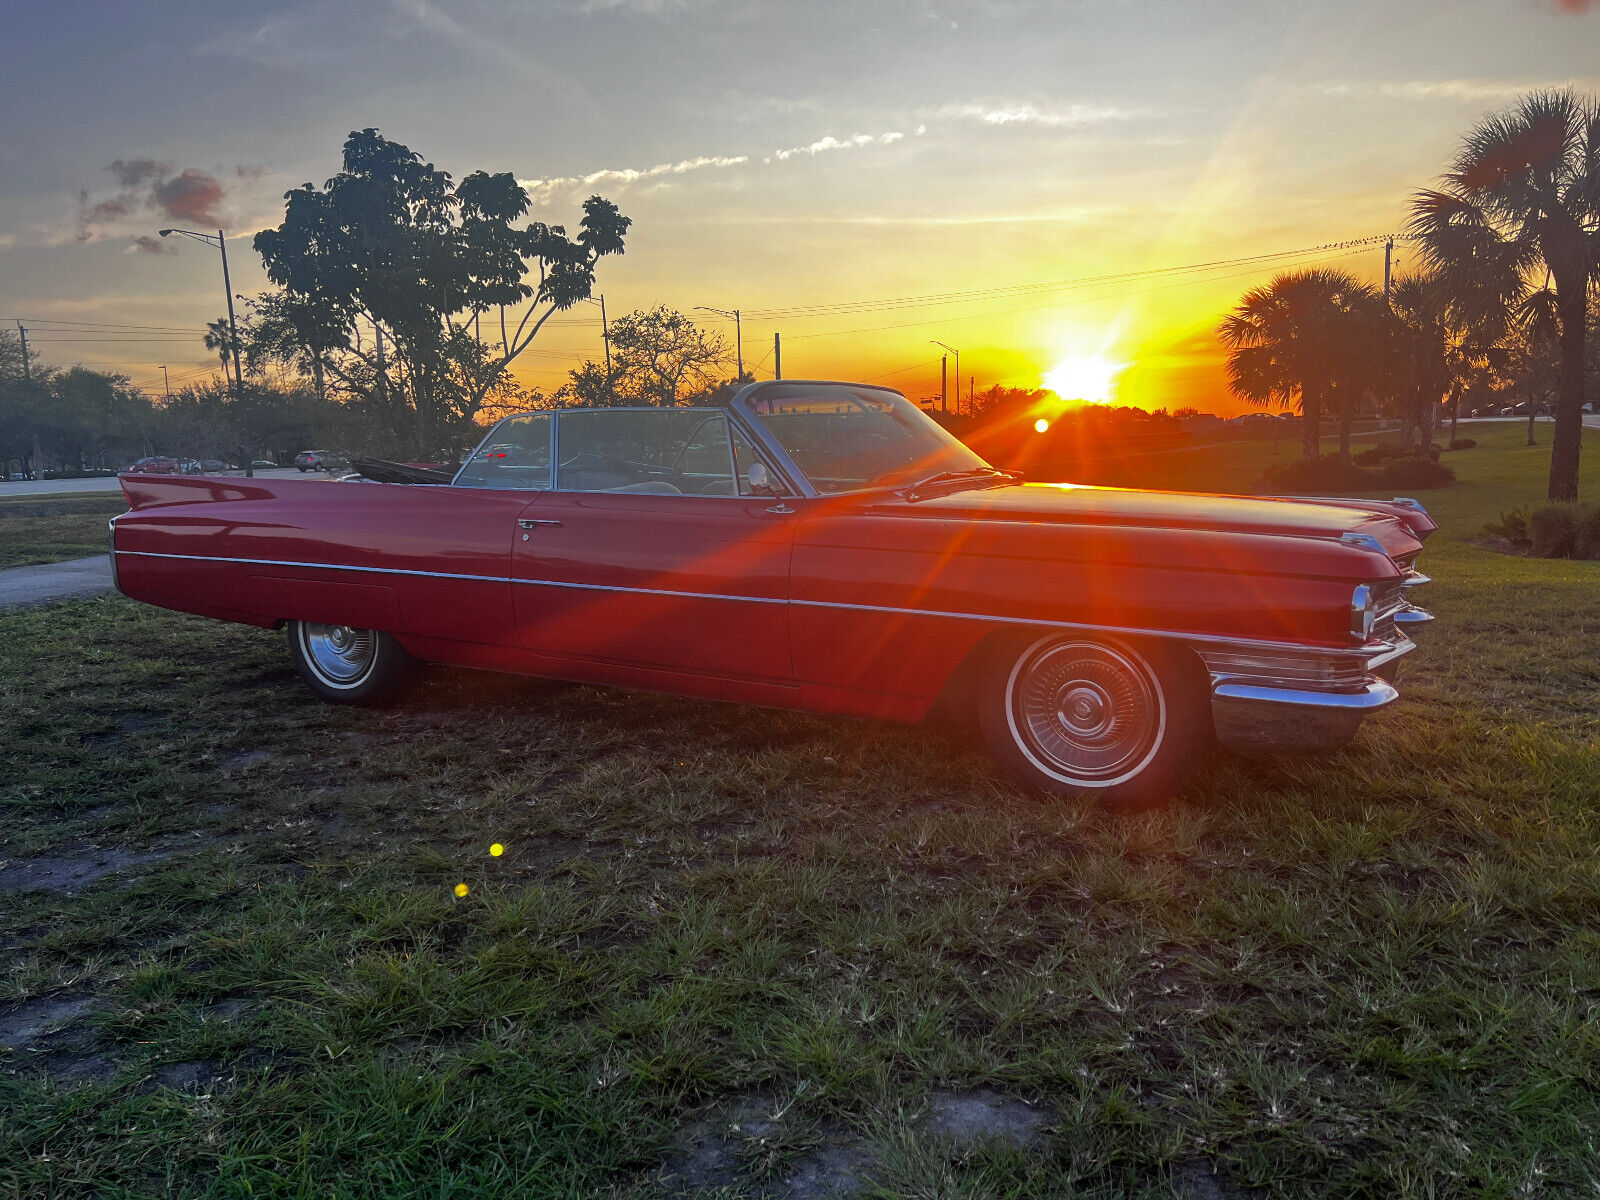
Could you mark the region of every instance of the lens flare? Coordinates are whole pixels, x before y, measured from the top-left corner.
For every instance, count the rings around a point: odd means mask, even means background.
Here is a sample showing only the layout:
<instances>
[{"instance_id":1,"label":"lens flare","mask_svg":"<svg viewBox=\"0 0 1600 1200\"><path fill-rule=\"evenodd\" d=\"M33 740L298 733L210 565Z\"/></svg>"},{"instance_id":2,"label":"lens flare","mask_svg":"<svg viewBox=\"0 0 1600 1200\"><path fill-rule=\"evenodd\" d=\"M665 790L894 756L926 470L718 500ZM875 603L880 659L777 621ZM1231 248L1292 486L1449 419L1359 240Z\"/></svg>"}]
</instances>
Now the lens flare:
<instances>
[{"instance_id":1,"label":"lens flare","mask_svg":"<svg viewBox=\"0 0 1600 1200\"><path fill-rule=\"evenodd\" d=\"M469 888L467 884L463 882L456 885L454 890L455 894L458 898L467 896L469 892Z\"/></svg>"},{"instance_id":2,"label":"lens flare","mask_svg":"<svg viewBox=\"0 0 1600 1200\"><path fill-rule=\"evenodd\" d=\"M1040 418L1035 421L1034 426L1035 432L1041 434L1046 432L1050 426L1050 422L1046 419Z\"/></svg>"}]
</instances>

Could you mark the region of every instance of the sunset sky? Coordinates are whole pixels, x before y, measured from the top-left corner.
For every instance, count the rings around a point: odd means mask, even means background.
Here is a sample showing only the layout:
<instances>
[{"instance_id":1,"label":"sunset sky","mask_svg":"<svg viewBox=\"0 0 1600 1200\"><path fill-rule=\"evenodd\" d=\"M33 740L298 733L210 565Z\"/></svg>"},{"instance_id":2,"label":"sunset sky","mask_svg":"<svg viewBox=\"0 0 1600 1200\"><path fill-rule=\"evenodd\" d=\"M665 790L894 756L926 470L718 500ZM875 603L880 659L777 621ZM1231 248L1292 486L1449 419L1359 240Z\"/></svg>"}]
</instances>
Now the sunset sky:
<instances>
[{"instance_id":1,"label":"sunset sky","mask_svg":"<svg viewBox=\"0 0 1600 1200\"><path fill-rule=\"evenodd\" d=\"M67 3L12 6L0 55L0 318L24 320L44 361L120 370L158 395L165 362L176 385L214 367L197 330L223 310L217 255L199 244L155 241L159 226L226 227L237 293L266 285L248 235L278 220L285 189L332 175L347 132L372 125L455 174L511 170L530 187L539 220L574 223L582 197L599 191L635 220L625 257L604 261L598 287L612 316L657 304L745 309L745 363L769 377L773 330L782 330L785 376L878 379L922 400L939 388L938 339L957 347L977 386L1077 379L1117 365L1111 400L1231 412L1213 331L1227 304L1282 263L1334 262L1381 280L1382 246L1088 285L1042 286L1294 250L1399 230L1408 194L1437 174L1472 121L1535 86L1600 87L1600 7L1581 0L1454 0L1164 3L1139 0L819 0L787 4L721 0L347 0L334 4ZM583 305L520 360L523 381L551 390L581 358L600 354L598 311Z\"/></svg>"}]
</instances>

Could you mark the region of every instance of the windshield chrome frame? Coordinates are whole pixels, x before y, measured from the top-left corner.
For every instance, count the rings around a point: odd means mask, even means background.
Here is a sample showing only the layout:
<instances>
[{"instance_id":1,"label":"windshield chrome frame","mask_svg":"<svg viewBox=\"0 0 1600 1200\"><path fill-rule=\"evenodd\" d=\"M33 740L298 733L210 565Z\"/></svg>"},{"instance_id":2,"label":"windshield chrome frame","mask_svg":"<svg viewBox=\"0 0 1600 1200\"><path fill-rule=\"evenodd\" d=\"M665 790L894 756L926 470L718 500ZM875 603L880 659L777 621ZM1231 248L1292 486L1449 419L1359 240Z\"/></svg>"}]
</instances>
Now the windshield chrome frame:
<instances>
[{"instance_id":1,"label":"windshield chrome frame","mask_svg":"<svg viewBox=\"0 0 1600 1200\"><path fill-rule=\"evenodd\" d=\"M887 394L912 403L904 393L896 389L876 385L837 380L783 379L754 382L740 389L730 401L730 408L738 413L742 424L753 430L760 445L780 462L792 482L798 482L804 490L800 494L809 499L841 497L887 492L900 492L914 486L916 481L874 485L838 491L824 492L817 489L806 474L764 426L751 406L751 402L762 389L778 386L838 387L859 391L874 391ZM977 459L980 465L995 468L959 439L954 439Z\"/></svg>"}]
</instances>

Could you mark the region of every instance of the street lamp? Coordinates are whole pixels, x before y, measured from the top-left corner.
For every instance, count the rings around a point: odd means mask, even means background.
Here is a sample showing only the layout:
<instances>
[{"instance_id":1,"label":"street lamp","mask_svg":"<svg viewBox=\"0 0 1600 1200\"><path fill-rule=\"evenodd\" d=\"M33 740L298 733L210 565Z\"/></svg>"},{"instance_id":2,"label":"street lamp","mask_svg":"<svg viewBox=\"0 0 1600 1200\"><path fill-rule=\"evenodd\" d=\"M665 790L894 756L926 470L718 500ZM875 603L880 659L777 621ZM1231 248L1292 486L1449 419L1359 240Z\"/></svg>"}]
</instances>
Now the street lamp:
<instances>
[{"instance_id":1,"label":"street lamp","mask_svg":"<svg viewBox=\"0 0 1600 1200\"><path fill-rule=\"evenodd\" d=\"M739 381L743 382L741 313L739 309L723 310L707 306L696 306L696 311L705 311L713 313L734 321L736 326L736 356Z\"/></svg>"},{"instance_id":2,"label":"street lamp","mask_svg":"<svg viewBox=\"0 0 1600 1200\"><path fill-rule=\"evenodd\" d=\"M176 233L218 248L221 256L229 322L229 334L234 367L235 395L238 400L243 400L242 373L232 291L227 258L224 233L219 229L215 235L176 228L166 228L158 231L162 239Z\"/></svg>"},{"instance_id":3,"label":"street lamp","mask_svg":"<svg viewBox=\"0 0 1600 1200\"><path fill-rule=\"evenodd\" d=\"M170 380L168 372L168 367L165 365L159 365L159 369L163 370L165 399L170 403Z\"/></svg>"},{"instance_id":4,"label":"street lamp","mask_svg":"<svg viewBox=\"0 0 1600 1200\"><path fill-rule=\"evenodd\" d=\"M961 377L960 366L960 351L938 340L930 340L930 344L937 345L955 356L956 364L955 376L956 384L957 413L960 414L959 391L959 382Z\"/></svg>"}]
</instances>

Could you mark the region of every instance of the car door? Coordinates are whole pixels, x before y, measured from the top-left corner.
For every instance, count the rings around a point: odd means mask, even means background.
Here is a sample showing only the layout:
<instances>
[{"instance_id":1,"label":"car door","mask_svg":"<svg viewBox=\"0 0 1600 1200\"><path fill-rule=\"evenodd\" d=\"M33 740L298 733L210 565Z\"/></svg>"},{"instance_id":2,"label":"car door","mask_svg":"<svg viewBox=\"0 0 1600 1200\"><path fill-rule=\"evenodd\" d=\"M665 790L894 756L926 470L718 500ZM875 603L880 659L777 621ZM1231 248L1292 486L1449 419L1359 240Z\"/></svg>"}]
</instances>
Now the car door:
<instances>
[{"instance_id":1,"label":"car door","mask_svg":"<svg viewBox=\"0 0 1600 1200\"><path fill-rule=\"evenodd\" d=\"M613 409L560 413L556 421L557 487L537 498L523 514L513 552L513 602L524 646L543 654L693 674L789 683L792 679L787 603L789 562L798 507L795 501L749 494L744 472L734 461L733 430L725 412L701 409Z\"/></svg>"}]
</instances>

